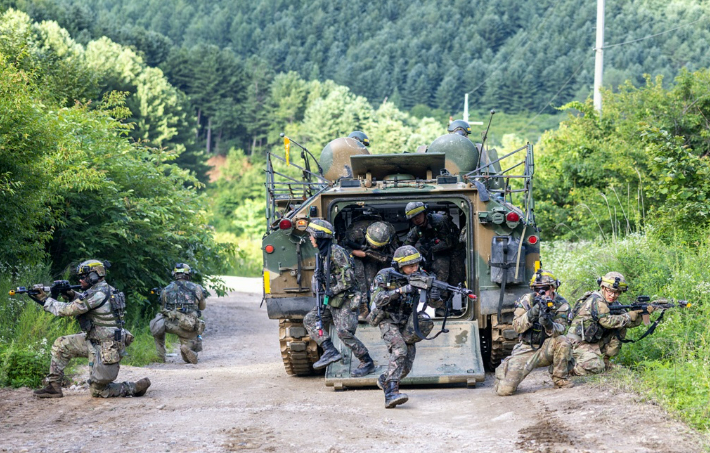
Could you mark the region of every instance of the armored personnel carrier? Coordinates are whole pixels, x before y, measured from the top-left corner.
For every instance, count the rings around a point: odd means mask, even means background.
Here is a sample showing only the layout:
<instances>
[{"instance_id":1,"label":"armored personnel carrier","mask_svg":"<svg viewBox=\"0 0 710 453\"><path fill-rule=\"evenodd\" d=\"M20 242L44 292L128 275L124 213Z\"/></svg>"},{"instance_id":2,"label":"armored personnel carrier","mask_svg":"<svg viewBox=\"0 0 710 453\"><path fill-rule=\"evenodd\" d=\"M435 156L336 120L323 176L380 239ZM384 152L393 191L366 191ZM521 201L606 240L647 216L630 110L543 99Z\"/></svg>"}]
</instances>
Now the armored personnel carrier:
<instances>
[{"instance_id":1,"label":"armored personnel carrier","mask_svg":"<svg viewBox=\"0 0 710 453\"><path fill-rule=\"evenodd\" d=\"M512 314L515 300L529 289L527 284L539 263L539 231L535 224L532 193L534 165L532 145L528 144L499 158L496 152L455 133L438 138L427 147L421 147L414 153L372 155L361 143L349 138L336 138L325 147L313 171L314 157L302 147L298 164L275 153L267 155L267 230L262 242L264 293L268 316L279 321L279 342L286 372L291 375L313 374L312 364L321 356L317 344L309 338L302 322L304 315L316 305L310 285L315 266L315 252L305 231L311 218L324 218L335 226L337 238L354 221L365 216L380 218L394 225L398 236L403 240L410 228L404 206L411 201L423 201L430 211L447 215L461 231L458 249L451 266L456 268L464 286L475 291L477 299L461 299L446 324L450 331L434 340L420 342L413 370L401 384L467 383L470 387L484 380L484 367L491 369L510 353L518 338L512 326ZM366 345L378 368L375 373L363 378L351 378L350 373L359 363L334 334L332 340L344 357L342 361L330 365L326 371L326 385L338 388L375 385L376 378L388 364L388 355L378 329L361 323L356 334ZM291 145L300 146L286 138L287 154Z\"/></svg>"}]
</instances>

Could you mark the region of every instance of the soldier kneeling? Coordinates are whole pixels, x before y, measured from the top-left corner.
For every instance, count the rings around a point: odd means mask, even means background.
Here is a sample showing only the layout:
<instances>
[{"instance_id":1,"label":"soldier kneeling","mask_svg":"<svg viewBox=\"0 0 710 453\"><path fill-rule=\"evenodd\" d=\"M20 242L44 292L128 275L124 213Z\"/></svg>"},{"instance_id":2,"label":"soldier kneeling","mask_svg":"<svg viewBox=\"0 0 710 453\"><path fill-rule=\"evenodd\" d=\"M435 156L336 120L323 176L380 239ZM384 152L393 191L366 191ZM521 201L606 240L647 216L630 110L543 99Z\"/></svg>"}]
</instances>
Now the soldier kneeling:
<instances>
[{"instance_id":1,"label":"soldier kneeling","mask_svg":"<svg viewBox=\"0 0 710 453\"><path fill-rule=\"evenodd\" d=\"M512 354L499 365L495 372L496 377L494 388L497 394L501 396L512 395L522 381L533 369L552 365L552 376L554 384L560 388L573 387L572 383L569 379L569 373L573 365L571 342L564 335L567 324L567 318L570 308L566 300L555 292L561 283L550 273L539 269L531 281L529 286L536 292L527 294L516 302L513 323L513 327L519 334L520 341L514 348Z\"/></svg>"},{"instance_id":2,"label":"soldier kneeling","mask_svg":"<svg viewBox=\"0 0 710 453\"><path fill-rule=\"evenodd\" d=\"M191 269L188 264L178 263L173 270L172 275L175 280L162 290L160 297L162 309L150 323L150 330L154 337L157 351L160 361L165 362L165 332L177 335L181 344L180 351L184 361L194 364L198 363L198 352L202 351L202 340L201 335L206 327L203 320L199 318L206 305L203 288L199 285L190 281L191 275Z\"/></svg>"}]
</instances>

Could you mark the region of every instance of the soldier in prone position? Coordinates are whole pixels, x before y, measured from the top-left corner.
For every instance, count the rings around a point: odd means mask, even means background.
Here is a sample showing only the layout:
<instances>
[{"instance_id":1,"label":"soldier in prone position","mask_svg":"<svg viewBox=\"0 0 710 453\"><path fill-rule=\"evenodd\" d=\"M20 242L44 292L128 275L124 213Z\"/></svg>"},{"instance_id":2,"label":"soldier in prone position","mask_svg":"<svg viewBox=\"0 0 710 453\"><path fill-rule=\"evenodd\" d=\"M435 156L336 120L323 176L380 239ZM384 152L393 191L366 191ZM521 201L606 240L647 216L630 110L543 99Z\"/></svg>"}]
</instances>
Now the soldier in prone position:
<instances>
[{"instance_id":1,"label":"soldier in prone position","mask_svg":"<svg viewBox=\"0 0 710 453\"><path fill-rule=\"evenodd\" d=\"M321 306L319 319L319 306L314 307L305 317L303 323L311 338L323 348L323 355L312 367L317 370L325 368L331 363L341 360L342 356L332 343L327 329L332 323L340 340L349 347L360 362L359 366L350 373L352 377L361 377L369 374L375 370L374 363L366 347L355 335L358 323L359 290L353 271L353 258L343 247L333 244L333 226L325 220L315 219L310 222L307 228L311 243L318 252L317 259L322 260L322 269L329 269L329 273L322 276L329 284L321 288L328 300L327 305ZM314 294L317 286L322 284L314 274ZM323 301L317 300L318 305Z\"/></svg>"},{"instance_id":2,"label":"soldier in prone position","mask_svg":"<svg viewBox=\"0 0 710 453\"><path fill-rule=\"evenodd\" d=\"M588 292L579 300L573 312L573 317L569 331L567 335L573 343L573 352L575 364L572 374L577 375L598 374L605 371L609 358L619 352L621 345L619 338L626 333L626 329L639 326L642 320L640 311L631 311L618 315L612 315L608 305L616 302L620 294L628 290L628 285L623 275L617 272L609 272L598 280L600 291ZM649 312L653 311L653 306L648 306Z\"/></svg>"},{"instance_id":3,"label":"soldier in prone position","mask_svg":"<svg viewBox=\"0 0 710 453\"><path fill-rule=\"evenodd\" d=\"M202 334L205 328L205 323L200 317L202 312L206 307L204 289L198 284L191 282L191 269L189 265L182 263L177 263L171 274L175 280L162 290L160 297L162 309L150 323L150 330L154 337L157 351L160 361L165 362L165 332L177 335L181 343L180 350L182 358L186 362L197 364L198 360L198 354L202 349Z\"/></svg>"},{"instance_id":4,"label":"soldier in prone position","mask_svg":"<svg viewBox=\"0 0 710 453\"><path fill-rule=\"evenodd\" d=\"M359 315L358 320L364 323L369 313L370 296L370 288L377 272L390 265L393 255L399 244L394 226L388 222L362 219L354 221L348 229L345 235L345 247L354 257L354 271L360 291Z\"/></svg>"},{"instance_id":5,"label":"soldier in prone position","mask_svg":"<svg viewBox=\"0 0 710 453\"><path fill-rule=\"evenodd\" d=\"M151 383L147 377L135 382L113 383L119 372L121 358L125 349L133 340L133 336L123 328L119 313L113 309L115 302L112 297L124 297L116 289L107 284L104 278L106 274L104 263L97 260L87 260L78 265L77 271L84 294L78 294L72 290L67 291L62 295L68 303L59 302L39 288L38 294L30 296L48 312L58 316L77 316L83 333L59 337L54 343L51 350L51 363L46 387L33 393L39 398L58 398L63 397L61 386L64 370L72 358L81 357L88 357L90 370L90 388L92 397L127 397L144 395Z\"/></svg>"},{"instance_id":6,"label":"soldier in prone position","mask_svg":"<svg viewBox=\"0 0 710 453\"><path fill-rule=\"evenodd\" d=\"M395 251L391 267L380 271L374 279L372 301L373 309L369 316L370 324L378 328L390 354L388 370L378 377L377 386L385 391L385 408L393 408L408 401L408 395L399 392L400 383L411 371L416 353L416 342L423 340L414 332L414 316L419 316L420 331L426 336L433 330L433 322L424 314L417 314L419 299L418 291L409 284L407 279L397 277L391 274L392 270L407 275L421 272L418 265L424 260L418 250L411 246L402 246ZM437 287L428 292L431 301L440 301L441 295Z\"/></svg>"},{"instance_id":7,"label":"soldier in prone position","mask_svg":"<svg viewBox=\"0 0 710 453\"><path fill-rule=\"evenodd\" d=\"M570 308L566 300L555 292L561 283L550 273L539 269L530 282L530 287L536 292L526 294L516 302L513 323L514 328L519 335L520 341L514 348L511 355L498 366L495 372L496 377L494 388L499 396L511 396L520 384L530 372L536 368L552 365L552 379L557 388L566 388L574 386L569 379L569 373L573 365L571 342L564 335L567 325L567 319Z\"/></svg>"}]
</instances>

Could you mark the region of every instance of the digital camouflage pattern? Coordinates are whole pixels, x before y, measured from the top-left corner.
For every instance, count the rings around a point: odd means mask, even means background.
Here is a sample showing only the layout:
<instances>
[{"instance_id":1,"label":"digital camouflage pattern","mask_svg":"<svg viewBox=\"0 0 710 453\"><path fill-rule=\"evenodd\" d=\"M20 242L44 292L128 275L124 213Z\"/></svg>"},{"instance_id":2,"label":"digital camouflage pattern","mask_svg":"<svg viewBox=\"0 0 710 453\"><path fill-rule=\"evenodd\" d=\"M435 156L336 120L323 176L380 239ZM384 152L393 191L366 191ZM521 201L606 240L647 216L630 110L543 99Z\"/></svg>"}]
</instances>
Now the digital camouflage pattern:
<instances>
[{"instance_id":1,"label":"digital camouflage pattern","mask_svg":"<svg viewBox=\"0 0 710 453\"><path fill-rule=\"evenodd\" d=\"M571 326L567 335L573 345L573 352L575 363L573 374L578 375L597 374L603 372L606 368L604 358L605 354L610 352L615 355L620 349L620 343L613 339L617 331L621 332L627 328L640 325L640 320L633 319L630 313L615 315L610 314L608 304L603 295L600 291L594 291L583 300L579 301L580 306L571 322ZM590 338L588 332L596 329L597 333Z\"/></svg>"},{"instance_id":2,"label":"digital camouflage pattern","mask_svg":"<svg viewBox=\"0 0 710 453\"><path fill-rule=\"evenodd\" d=\"M319 336L317 327L318 318L316 306L305 317L303 323L311 338L320 345L325 341L331 339L328 330L332 323L340 340L353 351L354 355L361 361L369 352L364 345L355 335L358 323L359 290L353 269L353 258L344 248L334 244L331 248L330 261L330 290L334 296L329 297L329 301L335 301L338 306L326 305L322 307L321 312L323 336Z\"/></svg>"},{"instance_id":3,"label":"digital camouflage pattern","mask_svg":"<svg viewBox=\"0 0 710 453\"><path fill-rule=\"evenodd\" d=\"M162 309L150 323L150 329L153 334L159 359L164 362L166 353L165 346L165 334L169 333L177 335L181 344L180 350L183 361L195 364L198 362L198 354L202 349L202 340L200 336L205 328L205 323L199 317L206 306L203 288L198 284L180 279L170 283L161 293Z\"/></svg>"},{"instance_id":4,"label":"digital camouflage pattern","mask_svg":"<svg viewBox=\"0 0 710 453\"><path fill-rule=\"evenodd\" d=\"M565 386L569 385L568 377L573 365L572 358L572 345L568 338L564 336L570 307L564 298L556 294L551 308L554 312L552 327L548 329L544 328L535 320L530 320L528 314L534 303L535 293L529 293L516 301L513 324L514 329L519 335L520 341L514 348L511 355L507 358L497 367L495 372L496 378L494 388L497 394L503 396L513 395L519 385L533 369L552 365L552 374L553 380L557 386Z\"/></svg>"},{"instance_id":5,"label":"digital camouflage pattern","mask_svg":"<svg viewBox=\"0 0 710 453\"><path fill-rule=\"evenodd\" d=\"M109 292L117 292L104 281L100 281L86 291L82 300L77 296L70 303L63 303L50 297L45 300L44 310L60 317L86 315L92 322L92 328L87 332L59 337L55 341L51 349L50 371L46 382L61 384L65 369L71 359L79 357L89 358L90 374L90 389L93 397L104 397L134 396L135 386L133 382L116 383L112 382L118 374L124 345L114 341L114 335L117 325L110 303L107 299ZM101 359L102 355L115 358L115 363L105 363Z\"/></svg>"},{"instance_id":6,"label":"digital camouflage pattern","mask_svg":"<svg viewBox=\"0 0 710 453\"><path fill-rule=\"evenodd\" d=\"M388 368L384 375L384 382L394 381L399 382L406 377L412 368L416 353L415 343L406 343L405 337L408 320L418 302L419 293L399 294L396 290L409 284L406 279L397 278L392 275L393 268L387 268L380 271L376 276L373 284L372 305L375 311L370 315L373 323L380 328L381 336L387 347L390 354Z\"/></svg>"},{"instance_id":7,"label":"digital camouflage pattern","mask_svg":"<svg viewBox=\"0 0 710 453\"><path fill-rule=\"evenodd\" d=\"M427 261L428 269L435 274L437 279L444 282L449 282L451 263L451 258L455 248L459 243L459 231L455 224L446 216L438 213L426 213L426 225L418 226L414 225L410 230L403 244L408 245L415 246Z\"/></svg>"}]
</instances>

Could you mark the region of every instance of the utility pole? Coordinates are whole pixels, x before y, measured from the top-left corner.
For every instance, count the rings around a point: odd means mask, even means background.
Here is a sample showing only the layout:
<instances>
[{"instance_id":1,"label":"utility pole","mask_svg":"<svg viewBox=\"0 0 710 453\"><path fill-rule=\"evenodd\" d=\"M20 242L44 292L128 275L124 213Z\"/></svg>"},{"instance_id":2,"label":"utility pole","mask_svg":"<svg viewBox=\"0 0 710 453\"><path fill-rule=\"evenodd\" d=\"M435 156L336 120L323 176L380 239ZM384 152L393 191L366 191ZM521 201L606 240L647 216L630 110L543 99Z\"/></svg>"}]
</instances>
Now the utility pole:
<instances>
[{"instance_id":1,"label":"utility pole","mask_svg":"<svg viewBox=\"0 0 710 453\"><path fill-rule=\"evenodd\" d=\"M593 98L594 108L601 117L602 107L602 101L601 90L603 74L603 58L604 36L604 22L605 0L597 0L597 19L596 36L595 59L595 72Z\"/></svg>"},{"instance_id":2,"label":"utility pole","mask_svg":"<svg viewBox=\"0 0 710 453\"><path fill-rule=\"evenodd\" d=\"M468 93L465 94L464 106L463 117L462 119L467 122L471 125L483 125L483 122L469 122L468 98Z\"/></svg>"}]
</instances>

